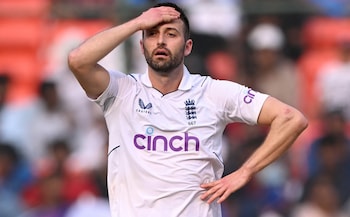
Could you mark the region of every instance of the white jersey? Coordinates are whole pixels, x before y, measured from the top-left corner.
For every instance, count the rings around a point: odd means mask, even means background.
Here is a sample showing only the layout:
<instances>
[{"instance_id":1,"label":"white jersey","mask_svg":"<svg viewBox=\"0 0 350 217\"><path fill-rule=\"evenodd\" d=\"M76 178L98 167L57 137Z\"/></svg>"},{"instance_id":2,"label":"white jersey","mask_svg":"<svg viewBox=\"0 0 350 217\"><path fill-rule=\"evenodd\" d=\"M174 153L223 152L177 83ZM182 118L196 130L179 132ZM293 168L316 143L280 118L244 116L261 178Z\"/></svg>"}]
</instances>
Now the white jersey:
<instances>
[{"instance_id":1,"label":"white jersey","mask_svg":"<svg viewBox=\"0 0 350 217\"><path fill-rule=\"evenodd\" d=\"M261 109L267 95L256 92L234 82L215 80L210 77L190 74L186 68L178 90L164 95L152 87L147 73L127 75L119 72L110 74L110 82L108 87L96 101L103 109L109 132L108 173L108 186L112 217L137 217L141 216L164 217L221 217L221 206L215 202L208 204L200 199L200 195L205 193L200 184L221 178L223 171L223 163L221 155L222 147L222 135L226 125L232 122L243 122L249 124L256 124Z\"/></svg>"}]
</instances>

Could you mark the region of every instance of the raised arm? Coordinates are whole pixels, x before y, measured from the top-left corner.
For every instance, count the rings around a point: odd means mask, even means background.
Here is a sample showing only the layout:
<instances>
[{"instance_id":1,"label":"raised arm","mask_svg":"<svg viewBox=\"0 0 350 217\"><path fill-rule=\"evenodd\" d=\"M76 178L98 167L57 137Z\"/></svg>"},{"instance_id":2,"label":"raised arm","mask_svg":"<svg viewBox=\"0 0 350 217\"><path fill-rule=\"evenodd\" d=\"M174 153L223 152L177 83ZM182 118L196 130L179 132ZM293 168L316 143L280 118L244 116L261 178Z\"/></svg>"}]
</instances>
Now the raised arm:
<instances>
[{"instance_id":1,"label":"raised arm","mask_svg":"<svg viewBox=\"0 0 350 217\"><path fill-rule=\"evenodd\" d=\"M79 46L70 52L68 58L68 63L69 67L89 97L96 98L105 90L109 82L109 74L103 67L98 64L99 61L120 44L137 31L151 28L163 22L169 22L175 19L179 18L180 14L174 9L170 7L158 7L156 8L152 8L144 12L139 16L121 25L110 28L95 35L88 39Z\"/></svg>"},{"instance_id":2,"label":"raised arm","mask_svg":"<svg viewBox=\"0 0 350 217\"><path fill-rule=\"evenodd\" d=\"M306 128L308 123L306 119L299 111L292 107L287 105L272 97L269 97L264 104L258 119L258 123L264 125L270 125L270 130L264 142L247 160L238 170L226 176L219 180L209 183L200 185L207 190L201 197L204 201L206 198L209 204L216 199L220 202L224 201L229 195L237 190L247 183L254 175L278 158L292 145L297 138Z\"/></svg>"}]
</instances>

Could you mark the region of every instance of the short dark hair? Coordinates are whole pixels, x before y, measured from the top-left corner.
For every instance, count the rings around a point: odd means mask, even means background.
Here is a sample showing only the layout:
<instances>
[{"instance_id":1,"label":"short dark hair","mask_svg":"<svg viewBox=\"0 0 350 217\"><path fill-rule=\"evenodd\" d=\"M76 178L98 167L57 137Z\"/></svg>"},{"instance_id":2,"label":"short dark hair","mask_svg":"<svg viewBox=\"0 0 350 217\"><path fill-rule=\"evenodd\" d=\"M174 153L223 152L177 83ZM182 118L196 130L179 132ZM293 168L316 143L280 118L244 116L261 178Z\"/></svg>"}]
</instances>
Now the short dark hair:
<instances>
[{"instance_id":1,"label":"short dark hair","mask_svg":"<svg viewBox=\"0 0 350 217\"><path fill-rule=\"evenodd\" d=\"M20 160L20 154L16 148L15 148L14 144L12 144L5 142L0 142L0 157L7 157L15 164L17 164Z\"/></svg>"},{"instance_id":2,"label":"short dark hair","mask_svg":"<svg viewBox=\"0 0 350 217\"><path fill-rule=\"evenodd\" d=\"M180 13L180 18L183 22L185 25L185 39L189 39L190 37L190 26L188 18L185 13L183 9L176 4L174 3L169 2L165 2L163 3L159 3L153 6L153 8L160 7L171 7L173 8Z\"/></svg>"},{"instance_id":3,"label":"short dark hair","mask_svg":"<svg viewBox=\"0 0 350 217\"><path fill-rule=\"evenodd\" d=\"M41 82L39 86L39 92L40 96L44 96L47 91L48 90L57 88L56 87L56 83L53 81L47 81L45 80Z\"/></svg>"}]
</instances>

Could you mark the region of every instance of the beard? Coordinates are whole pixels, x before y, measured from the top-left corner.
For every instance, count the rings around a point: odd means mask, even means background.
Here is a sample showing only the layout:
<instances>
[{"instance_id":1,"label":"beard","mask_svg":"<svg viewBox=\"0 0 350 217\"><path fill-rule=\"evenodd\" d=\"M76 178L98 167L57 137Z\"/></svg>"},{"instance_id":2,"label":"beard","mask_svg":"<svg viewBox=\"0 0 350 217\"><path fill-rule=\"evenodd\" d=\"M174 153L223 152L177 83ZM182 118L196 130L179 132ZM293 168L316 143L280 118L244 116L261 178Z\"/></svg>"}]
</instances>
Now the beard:
<instances>
[{"instance_id":1,"label":"beard","mask_svg":"<svg viewBox=\"0 0 350 217\"><path fill-rule=\"evenodd\" d=\"M174 69L181 65L184 57L183 52L184 52L184 48L182 48L180 52L178 52L174 55L167 49L163 47L159 47L159 48L167 50L167 58L157 58L155 54L157 49L155 49L151 54L144 46L144 53L145 59L148 65L155 71L163 74L167 74L171 72Z\"/></svg>"}]
</instances>

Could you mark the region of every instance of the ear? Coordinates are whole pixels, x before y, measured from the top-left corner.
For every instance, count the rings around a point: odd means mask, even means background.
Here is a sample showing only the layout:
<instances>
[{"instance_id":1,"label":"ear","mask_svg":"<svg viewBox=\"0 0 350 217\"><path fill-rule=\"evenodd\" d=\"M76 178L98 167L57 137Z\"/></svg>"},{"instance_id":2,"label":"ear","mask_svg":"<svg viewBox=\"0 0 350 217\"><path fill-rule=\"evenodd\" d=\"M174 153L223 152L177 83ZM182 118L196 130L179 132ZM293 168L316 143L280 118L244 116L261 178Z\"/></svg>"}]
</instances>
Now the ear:
<instances>
[{"instance_id":1,"label":"ear","mask_svg":"<svg viewBox=\"0 0 350 217\"><path fill-rule=\"evenodd\" d=\"M143 39L140 39L139 43L140 45L141 53L144 54L144 48L143 43Z\"/></svg>"},{"instance_id":2,"label":"ear","mask_svg":"<svg viewBox=\"0 0 350 217\"><path fill-rule=\"evenodd\" d=\"M186 42L185 46L184 55L187 56L191 53L193 45L193 43L192 39L188 39Z\"/></svg>"}]
</instances>

